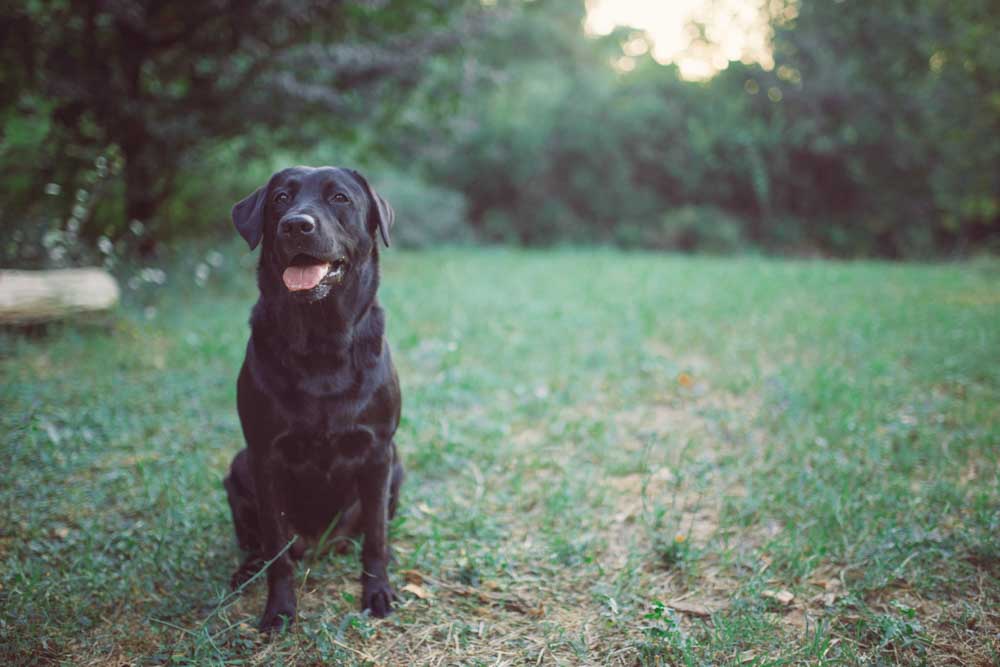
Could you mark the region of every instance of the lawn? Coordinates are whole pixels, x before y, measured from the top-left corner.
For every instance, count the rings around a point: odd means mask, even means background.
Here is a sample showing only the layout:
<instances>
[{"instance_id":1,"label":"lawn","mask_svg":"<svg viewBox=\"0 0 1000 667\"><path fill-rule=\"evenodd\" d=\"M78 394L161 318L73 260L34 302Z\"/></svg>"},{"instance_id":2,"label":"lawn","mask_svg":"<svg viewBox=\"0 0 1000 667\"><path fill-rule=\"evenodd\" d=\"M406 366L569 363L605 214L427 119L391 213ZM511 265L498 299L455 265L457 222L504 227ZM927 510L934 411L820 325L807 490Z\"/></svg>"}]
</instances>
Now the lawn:
<instances>
[{"instance_id":1,"label":"lawn","mask_svg":"<svg viewBox=\"0 0 1000 667\"><path fill-rule=\"evenodd\" d=\"M1000 265L994 261L935 265L697 258L620 252L467 250L385 253L382 296L404 393L404 419L396 438L408 473L392 535L396 561L391 573L402 600L388 620L359 615L356 555L312 554L297 569L301 618L289 634L268 640L253 629L265 592L259 581L238 597L225 587L239 557L220 479L242 442L235 410L235 380L248 332L246 321L255 293L251 259L233 244L213 258L220 267L196 279L193 258L169 263L164 286L143 283L113 317L93 323L0 334L0 456L0 497L0 664L593 664L998 664L1000 658Z\"/></svg>"}]
</instances>

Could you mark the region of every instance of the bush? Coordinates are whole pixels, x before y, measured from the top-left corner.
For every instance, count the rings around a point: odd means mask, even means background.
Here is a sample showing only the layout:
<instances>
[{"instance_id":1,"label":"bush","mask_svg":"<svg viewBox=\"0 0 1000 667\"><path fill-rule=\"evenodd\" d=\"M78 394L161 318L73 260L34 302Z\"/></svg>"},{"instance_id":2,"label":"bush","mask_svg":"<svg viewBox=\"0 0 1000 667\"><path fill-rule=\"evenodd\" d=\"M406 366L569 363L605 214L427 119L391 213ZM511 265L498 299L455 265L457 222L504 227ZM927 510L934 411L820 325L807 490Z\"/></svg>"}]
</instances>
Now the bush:
<instances>
[{"instance_id":1,"label":"bush","mask_svg":"<svg viewBox=\"0 0 1000 667\"><path fill-rule=\"evenodd\" d=\"M639 223L623 223L618 227L616 241L626 247L640 247L646 249L727 254L736 252L748 246L742 220L716 207L691 205L674 209L667 212L658 219Z\"/></svg>"},{"instance_id":2,"label":"bush","mask_svg":"<svg viewBox=\"0 0 1000 667\"><path fill-rule=\"evenodd\" d=\"M466 222L466 199L459 193L446 188L429 184L418 177L393 170L373 170L369 180L382 196L390 203L396 214L396 221L392 233L392 242L402 247L417 248L440 244L466 244L475 241L475 235Z\"/></svg>"}]
</instances>

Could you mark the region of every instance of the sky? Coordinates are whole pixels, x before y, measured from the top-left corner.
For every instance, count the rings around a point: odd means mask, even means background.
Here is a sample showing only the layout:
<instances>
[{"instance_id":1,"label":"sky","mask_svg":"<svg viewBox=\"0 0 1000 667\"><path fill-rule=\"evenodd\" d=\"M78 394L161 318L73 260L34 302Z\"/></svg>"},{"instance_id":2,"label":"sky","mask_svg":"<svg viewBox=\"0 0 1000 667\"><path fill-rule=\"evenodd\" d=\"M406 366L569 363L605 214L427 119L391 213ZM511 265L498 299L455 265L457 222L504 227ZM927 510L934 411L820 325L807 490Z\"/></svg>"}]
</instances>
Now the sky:
<instances>
[{"instance_id":1,"label":"sky","mask_svg":"<svg viewBox=\"0 0 1000 667\"><path fill-rule=\"evenodd\" d=\"M619 25L631 26L647 32L652 42L652 55L660 63L677 63L683 78L698 80L708 78L726 66L729 60L757 61L767 68L771 65L766 23L762 10L762 0L589 0L586 29L593 34L606 34ZM616 65L626 71L633 66L628 55L641 55L647 48L643 40L635 40L626 45L626 53ZM693 20L704 24L706 36L711 44L692 43L694 34L690 25Z\"/></svg>"}]
</instances>

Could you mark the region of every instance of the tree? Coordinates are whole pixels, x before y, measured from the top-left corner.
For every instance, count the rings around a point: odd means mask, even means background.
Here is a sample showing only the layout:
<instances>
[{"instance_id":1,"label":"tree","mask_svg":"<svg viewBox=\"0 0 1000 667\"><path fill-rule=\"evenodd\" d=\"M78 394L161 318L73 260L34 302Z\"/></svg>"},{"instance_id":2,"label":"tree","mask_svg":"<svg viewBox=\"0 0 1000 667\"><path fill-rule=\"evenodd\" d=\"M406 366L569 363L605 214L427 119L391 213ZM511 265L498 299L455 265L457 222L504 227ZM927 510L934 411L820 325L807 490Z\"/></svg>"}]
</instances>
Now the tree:
<instances>
[{"instance_id":1,"label":"tree","mask_svg":"<svg viewBox=\"0 0 1000 667\"><path fill-rule=\"evenodd\" d=\"M891 0L877 3L800 0L793 18L775 23L775 73L767 85L781 89L780 119L789 129L791 165L788 178L783 180L787 199L813 203L806 215L829 211L839 215L847 236L870 235L876 253L896 256L916 251L927 252L1000 230L1000 139L1000 105L995 91L1000 87L1000 57L995 36L1000 27L1000 16L991 0L966 0L962 2ZM762 97L758 104L773 107Z\"/></svg>"},{"instance_id":2,"label":"tree","mask_svg":"<svg viewBox=\"0 0 1000 667\"><path fill-rule=\"evenodd\" d=\"M123 224L129 220L150 221L173 191L179 170L200 145L248 132L253 127L286 128L285 139L304 139L302 128L319 117L330 128L342 128L359 115L372 113L373 95L384 108L419 80L428 57L455 47L472 28L467 0L428 0L349 3L325 0L208 0L197 3L175 3L158 0L103 2L96 0L42 0L5 10L2 53L6 65L0 75L2 117L8 135L12 124L32 117L41 141L29 188L36 198L44 183L56 179L72 186L97 154L112 148L122 156L124 188ZM21 202L30 206L30 193Z\"/></svg>"}]
</instances>

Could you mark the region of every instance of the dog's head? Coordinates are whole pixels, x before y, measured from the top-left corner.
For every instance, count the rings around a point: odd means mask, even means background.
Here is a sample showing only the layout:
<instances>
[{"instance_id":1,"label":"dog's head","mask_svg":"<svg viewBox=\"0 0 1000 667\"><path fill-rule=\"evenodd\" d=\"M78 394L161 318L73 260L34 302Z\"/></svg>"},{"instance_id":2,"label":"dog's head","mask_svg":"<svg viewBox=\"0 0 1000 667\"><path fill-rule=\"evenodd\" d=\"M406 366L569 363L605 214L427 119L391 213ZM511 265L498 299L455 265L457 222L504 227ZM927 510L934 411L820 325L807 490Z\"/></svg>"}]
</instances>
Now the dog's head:
<instances>
[{"instance_id":1,"label":"dog's head","mask_svg":"<svg viewBox=\"0 0 1000 667\"><path fill-rule=\"evenodd\" d=\"M290 298L306 301L319 301L351 279L352 273L361 270L377 253L377 235L388 247L390 230L394 220L393 210L384 199L375 192L361 174L354 170L331 167L293 167L274 173L269 182L232 207L232 217L236 228L252 249L262 242L261 268L279 276Z\"/></svg>"}]
</instances>

